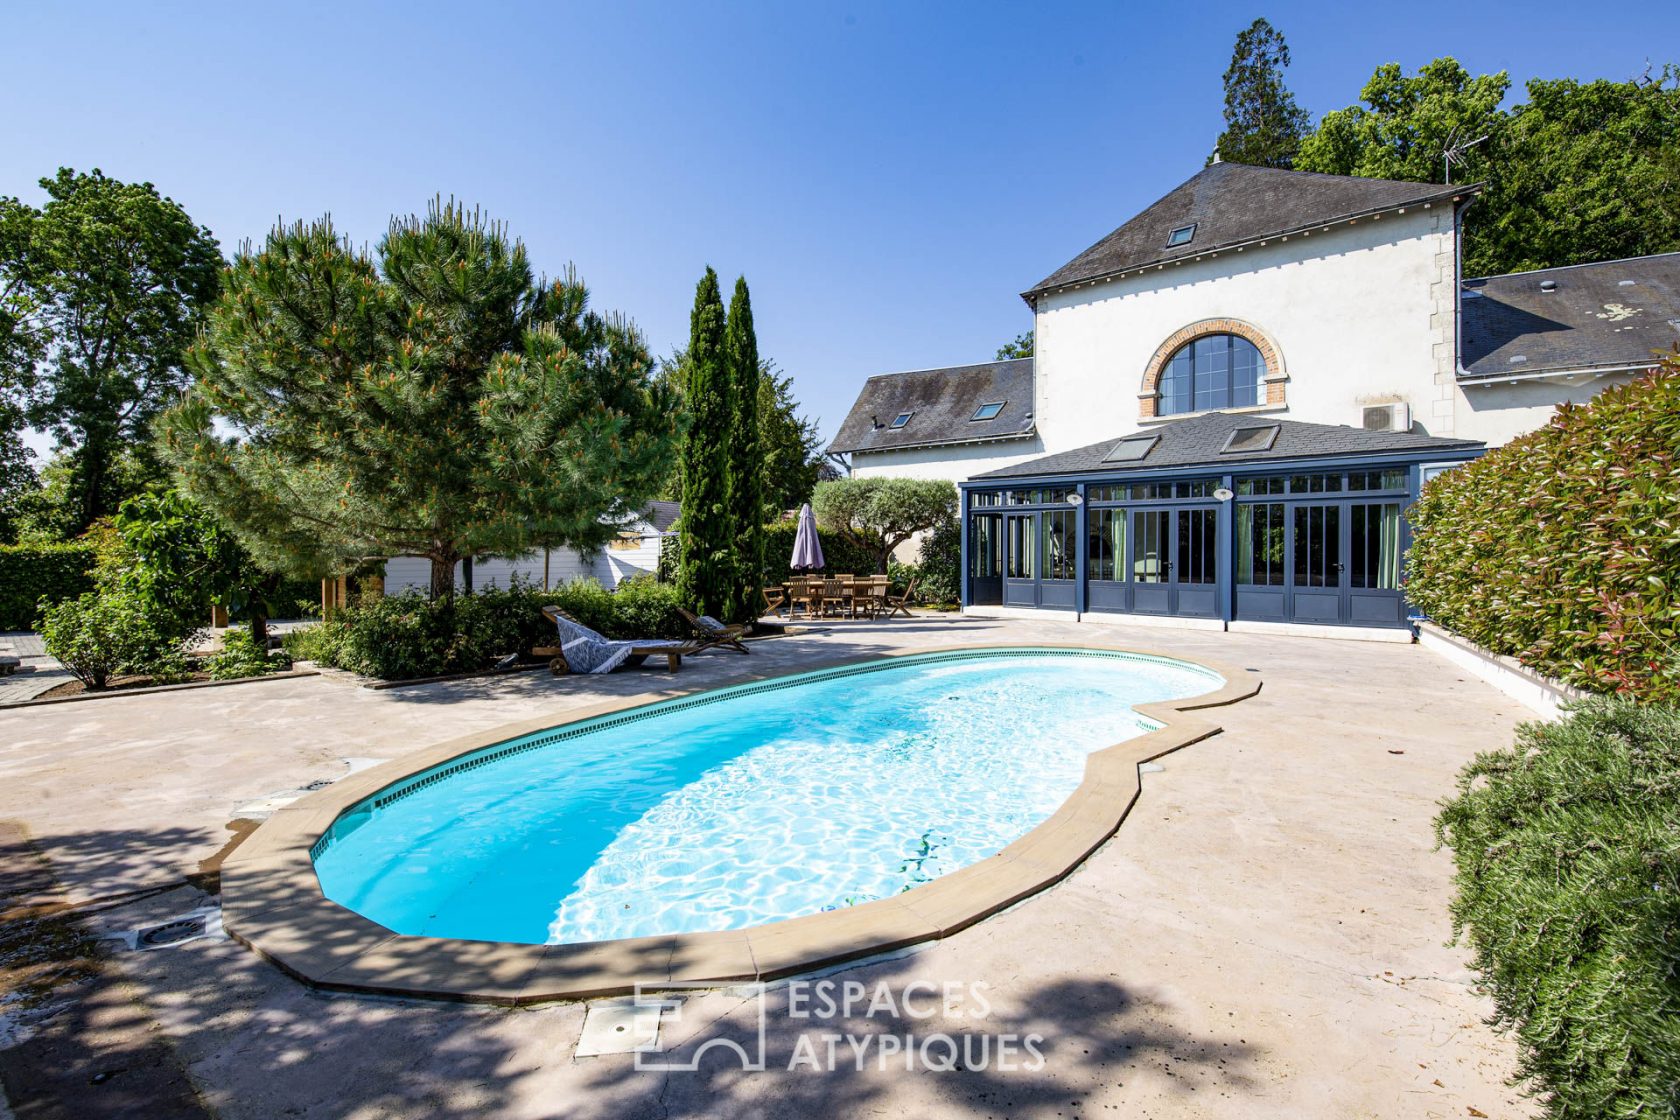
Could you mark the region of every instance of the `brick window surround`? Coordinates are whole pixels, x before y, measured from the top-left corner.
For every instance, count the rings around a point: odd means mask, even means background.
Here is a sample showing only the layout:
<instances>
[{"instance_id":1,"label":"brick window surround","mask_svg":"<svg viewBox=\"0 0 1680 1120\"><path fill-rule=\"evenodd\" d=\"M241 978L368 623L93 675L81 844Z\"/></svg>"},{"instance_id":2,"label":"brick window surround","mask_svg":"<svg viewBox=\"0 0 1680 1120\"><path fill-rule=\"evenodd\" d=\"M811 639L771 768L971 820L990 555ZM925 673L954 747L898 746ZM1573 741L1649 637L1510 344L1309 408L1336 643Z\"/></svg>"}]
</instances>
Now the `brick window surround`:
<instances>
[{"instance_id":1,"label":"brick window surround","mask_svg":"<svg viewBox=\"0 0 1680 1120\"><path fill-rule=\"evenodd\" d=\"M1270 337L1250 323L1230 318L1210 318L1184 326L1165 339L1153 354L1144 372L1140 395L1140 417L1147 420L1156 417L1160 397L1158 382L1167 363L1180 348L1198 338L1216 334L1230 334L1243 338L1255 346L1265 362L1266 372L1262 380L1264 388L1264 407L1282 406L1286 403L1285 386L1287 379L1280 351Z\"/></svg>"}]
</instances>

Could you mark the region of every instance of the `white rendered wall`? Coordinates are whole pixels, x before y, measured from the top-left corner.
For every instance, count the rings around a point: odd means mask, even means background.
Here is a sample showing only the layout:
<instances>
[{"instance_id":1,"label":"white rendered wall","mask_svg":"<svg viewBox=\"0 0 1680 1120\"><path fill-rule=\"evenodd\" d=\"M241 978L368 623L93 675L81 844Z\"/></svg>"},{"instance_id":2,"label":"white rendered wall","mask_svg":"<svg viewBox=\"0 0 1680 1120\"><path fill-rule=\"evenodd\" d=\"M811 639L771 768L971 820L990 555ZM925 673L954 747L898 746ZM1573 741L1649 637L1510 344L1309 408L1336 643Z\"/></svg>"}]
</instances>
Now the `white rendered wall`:
<instances>
[{"instance_id":1,"label":"white rendered wall","mask_svg":"<svg viewBox=\"0 0 1680 1120\"><path fill-rule=\"evenodd\" d=\"M594 558L593 571L597 579L607 588L616 588L619 582L632 576L655 574L659 560L661 537L650 529L638 542L634 548L606 548Z\"/></svg>"},{"instance_id":2,"label":"white rendered wall","mask_svg":"<svg viewBox=\"0 0 1680 1120\"><path fill-rule=\"evenodd\" d=\"M1139 429L1142 380L1155 350L1178 329L1205 319L1232 318L1250 323L1274 341L1287 374L1284 406L1270 413L1306 422L1360 426L1364 405L1400 401L1411 404L1418 431L1452 436L1458 409L1453 378L1455 236L1452 206L1436 205L1317 232L1041 298L1036 316L1035 418L1048 454L1085 446Z\"/></svg>"},{"instance_id":3,"label":"white rendered wall","mask_svg":"<svg viewBox=\"0 0 1680 1120\"><path fill-rule=\"evenodd\" d=\"M979 474L1029 460L1048 453L1044 443L1037 438L1014 441L886 450L854 453L851 460L853 477L902 477L960 482Z\"/></svg>"},{"instance_id":4,"label":"white rendered wall","mask_svg":"<svg viewBox=\"0 0 1680 1120\"><path fill-rule=\"evenodd\" d=\"M507 586L516 572L524 583L542 587L544 571L543 555L540 551L519 559L481 558L474 561L474 590ZM386 562L385 590L387 594L397 594L410 589L428 590L430 585L430 561L422 557L393 557ZM571 549L555 549L549 555L549 586L558 586L574 579L597 575L595 568ZM455 582L458 589L464 587L462 567L457 563L455 570Z\"/></svg>"},{"instance_id":5,"label":"white rendered wall","mask_svg":"<svg viewBox=\"0 0 1680 1120\"><path fill-rule=\"evenodd\" d=\"M1552 379L1489 385L1462 385L1457 389L1455 433L1458 437L1484 441L1491 447L1505 443L1515 437L1543 426L1551 419L1558 405L1565 402L1584 403L1603 390L1633 380L1633 374L1619 373L1602 376L1584 376L1569 382Z\"/></svg>"}]
</instances>

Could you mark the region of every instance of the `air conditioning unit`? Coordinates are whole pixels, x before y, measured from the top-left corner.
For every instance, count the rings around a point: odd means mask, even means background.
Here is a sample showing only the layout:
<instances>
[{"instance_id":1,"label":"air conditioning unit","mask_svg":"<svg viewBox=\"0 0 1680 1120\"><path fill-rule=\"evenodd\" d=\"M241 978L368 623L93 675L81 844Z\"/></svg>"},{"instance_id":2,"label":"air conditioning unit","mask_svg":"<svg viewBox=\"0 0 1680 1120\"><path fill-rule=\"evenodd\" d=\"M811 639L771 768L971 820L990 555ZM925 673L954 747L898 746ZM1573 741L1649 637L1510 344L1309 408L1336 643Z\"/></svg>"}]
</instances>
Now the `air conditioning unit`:
<instances>
[{"instance_id":1,"label":"air conditioning unit","mask_svg":"<svg viewBox=\"0 0 1680 1120\"><path fill-rule=\"evenodd\" d=\"M1363 411L1363 429L1373 431L1409 432L1412 425L1410 406L1403 402L1364 406Z\"/></svg>"}]
</instances>

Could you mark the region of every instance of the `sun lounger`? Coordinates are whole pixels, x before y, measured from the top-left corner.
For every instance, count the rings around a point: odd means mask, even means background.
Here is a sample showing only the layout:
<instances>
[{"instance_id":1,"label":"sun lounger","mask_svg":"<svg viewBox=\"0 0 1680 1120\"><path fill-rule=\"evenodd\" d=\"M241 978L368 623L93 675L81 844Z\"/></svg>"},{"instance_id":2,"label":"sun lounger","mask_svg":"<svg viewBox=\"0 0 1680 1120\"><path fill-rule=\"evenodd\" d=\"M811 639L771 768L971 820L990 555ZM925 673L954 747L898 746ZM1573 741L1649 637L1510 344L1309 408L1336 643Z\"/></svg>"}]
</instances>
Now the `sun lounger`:
<instances>
[{"instance_id":1,"label":"sun lounger","mask_svg":"<svg viewBox=\"0 0 1680 1120\"><path fill-rule=\"evenodd\" d=\"M542 613L556 625L560 642L560 652L550 660L550 670L556 676L571 672L591 674L607 673L623 665L638 666L651 656L665 658L668 671L675 672L680 668L683 655L696 653L703 647L698 642L656 639L629 641L614 641L583 625L559 607L550 605L542 608Z\"/></svg>"},{"instance_id":2,"label":"sun lounger","mask_svg":"<svg viewBox=\"0 0 1680 1120\"><path fill-rule=\"evenodd\" d=\"M742 639L752 628L747 624L726 624L709 615L697 616L684 608L678 608L679 612L690 625L702 649L722 647L744 654L751 652L743 643Z\"/></svg>"}]
</instances>

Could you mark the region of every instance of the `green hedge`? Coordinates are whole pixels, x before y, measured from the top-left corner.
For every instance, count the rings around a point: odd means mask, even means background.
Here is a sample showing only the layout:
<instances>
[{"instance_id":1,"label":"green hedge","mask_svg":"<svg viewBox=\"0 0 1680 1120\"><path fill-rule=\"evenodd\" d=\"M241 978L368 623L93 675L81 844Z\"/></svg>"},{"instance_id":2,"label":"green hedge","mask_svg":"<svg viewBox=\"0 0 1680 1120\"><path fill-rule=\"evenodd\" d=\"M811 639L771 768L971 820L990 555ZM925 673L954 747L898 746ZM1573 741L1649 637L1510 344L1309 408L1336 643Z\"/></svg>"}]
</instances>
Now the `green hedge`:
<instances>
[{"instance_id":1,"label":"green hedge","mask_svg":"<svg viewBox=\"0 0 1680 1120\"><path fill-rule=\"evenodd\" d=\"M1431 481L1408 514L1416 536L1408 555L1408 596L1429 617L1498 653L1514 656L1544 673L1597 692L1618 692L1646 699L1680 700L1680 359L1669 359L1661 370L1631 385L1607 390L1585 406L1563 406L1550 424Z\"/></svg>"},{"instance_id":2,"label":"green hedge","mask_svg":"<svg viewBox=\"0 0 1680 1120\"><path fill-rule=\"evenodd\" d=\"M36 624L39 600L43 598L54 604L76 598L93 588L92 572L96 557L96 549L85 542L47 545L0 545L0 630L32 630Z\"/></svg>"},{"instance_id":3,"label":"green hedge","mask_svg":"<svg viewBox=\"0 0 1680 1120\"><path fill-rule=\"evenodd\" d=\"M676 609L680 604L676 588L647 578L625 580L616 591L608 591L593 579L581 580L546 592L523 584L457 597L452 606L428 600L421 591L366 599L337 614L332 620L289 634L284 641L288 654L385 680L403 680L483 669L509 653L525 657L533 646L555 644L555 628L541 613L542 606L556 603L586 625L614 639L685 637L689 628Z\"/></svg>"},{"instance_id":4,"label":"green hedge","mask_svg":"<svg viewBox=\"0 0 1680 1120\"><path fill-rule=\"evenodd\" d=\"M835 574L869 574L875 571L875 553L866 543L843 531L822 531L819 535L825 562L824 572ZM784 582L792 575L791 558L798 527L796 521L781 521L766 525L766 583L772 585ZM680 535L672 534L662 540L658 571L660 581L671 582L680 563L681 550Z\"/></svg>"},{"instance_id":5,"label":"green hedge","mask_svg":"<svg viewBox=\"0 0 1680 1120\"><path fill-rule=\"evenodd\" d=\"M1675 1116L1680 1113L1680 708L1601 697L1577 706L1563 722L1524 724L1513 748L1479 755L1460 775L1457 796L1445 803L1437 824L1438 837L1452 847L1457 867L1454 931L1467 939L1503 1024L1515 1030L1522 1051L1521 1072L1540 1090L1552 1120Z\"/></svg>"},{"instance_id":6,"label":"green hedge","mask_svg":"<svg viewBox=\"0 0 1680 1120\"><path fill-rule=\"evenodd\" d=\"M825 563L823 571L830 574L869 574L875 571L876 559L874 550L866 543L843 531L824 530L818 533ZM791 561L797 530L797 521L781 521L766 527L767 552L766 579L769 583L785 582L792 574Z\"/></svg>"}]
</instances>

